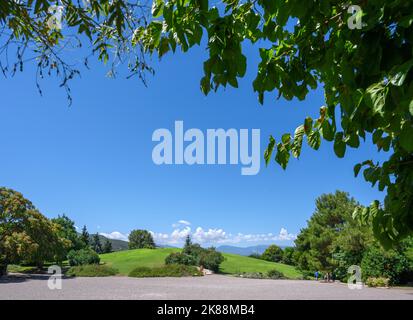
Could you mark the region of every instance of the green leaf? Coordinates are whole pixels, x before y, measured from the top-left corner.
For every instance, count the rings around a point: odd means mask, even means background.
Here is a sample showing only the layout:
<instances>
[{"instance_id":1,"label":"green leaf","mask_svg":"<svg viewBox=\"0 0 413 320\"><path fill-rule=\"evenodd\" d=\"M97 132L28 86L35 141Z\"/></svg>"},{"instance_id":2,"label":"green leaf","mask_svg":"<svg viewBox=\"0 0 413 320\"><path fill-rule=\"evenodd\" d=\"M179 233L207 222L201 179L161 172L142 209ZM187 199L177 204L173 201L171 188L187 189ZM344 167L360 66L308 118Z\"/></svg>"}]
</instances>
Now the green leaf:
<instances>
[{"instance_id":1,"label":"green leaf","mask_svg":"<svg viewBox=\"0 0 413 320\"><path fill-rule=\"evenodd\" d=\"M320 134L318 130L314 131L312 131L308 137L308 143L314 150L318 150L320 146L321 142Z\"/></svg>"},{"instance_id":2,"label":"green leaf","mask_svg":"<svg viewBox=\"0 0 413 320\"><path fill-rule=\"evenodd\" d=\"M304 122L304 130L307 135L309 135L310 134L312 129L313 121L311 117L307 117Z\"/></svg>"},{"instance_id":3,"label":"green leaf","mask_svg":"<svg viewBox=\"0 0 413 320\"><path fill-rule=\"evenodd\" d=\"M240 54L236 61L237 63L237 75L240 77L244 77L245 73L246 73L247 61L246 57L242 54Z\"/></svg>"},{"instance_id":4,"label":"green leaf","mask_svg":"<svg viewBox=\"0 0 413 320\"><path fill-rule=\"evenodd\" d=\"M365 91L366 99L366 100L370 108L372 108L373 112L374 113L378 113L382 114L384 112L383 109L385 105L387 93L388 93L388 88L381 83L376 83L367 88L366 93Z\"/></svg>"},{"instance_id":5,"label":"green leaf","mask_svg":"<svg viewBox=\"0 0 413 320\"><path fill-rule=\"evenodd\" d=\"M282 143L285 144L289 144L291 140L291 135L288 133L287 133L283 135L281 141L282 139Z\"/></svg>"},{"instance_id":6,"label":"green leaf","mask_svg":"<svg viewBox=\"0 0 413 320\"><path fill-rule=\"evenodd\" d=\"M358 148L360 144L359 137L356 133L354 133L354 132L350 134L347 141L347 145L348 145L353 148Z\"/></svg>"},{"instance_id":7,"label":"green leaf","mask_svg":"<svg viewBox=\"0 0 413 320\"><path fill-rule=\"evenodd\" d=\"M354 176L357 177L359 173L362 166L362 165L363 164L359 163L355 165L353 169L354 172Z\"/></svg>"},{"instance_id":8,"label":"green leaf","mask_svg":"<svg viewBox=\"0 0 413 320\"><path fill-rule=\"evenodd\" d=\"M412 123L408 122L405 122L402 127L402 129L399 136L399 141L401 146L408 152L413 152L413 127Z\"/></svg>"},{"instance_id":9,"label":"green leaf","mask_svg":"<svg viewBox=\"0 0 413 320\"><path fill-rule=\"evenodd\" d=\"M286 148L284 144L280 143L278 143L277 148L277 153L275 159L281 166L284 170L286 169L290 156L290 154L288 150Z\"/></svg>"},{"instance_id":10,"label":"green leaf","mask_svg":"<svg viewBox=\"0 0 413 320\"><path fill-rule=\"evenodd\" d=\"M161 16L163 10L164 4L163 0L154 0L152 6L152 11L151 9L152 16L156 18Z\"/></svg>"},{"instance_id":11,"label":"green leaf","mask_svg":"<svg viewBox=\"0 0 413 320\"><path fill-rule=\"evenodd\" d=\"M372 202L369 209L370 209L370 214L373 218L376 217L379 212L380 208L380 204L378 200L376 200Z\"/></svg>"},{"instance_id":12,"label":"green leaf","mask_svg":"<svg viewBox=\"0 0 413 320\"><path fill-rule=\"evenodd\" d=\"M201 91L206 95L210 92L211 88L210 82L210 78L206 76L204 76L201 80L200 87L201 85Z\"/></svg>"},{"instance_id":13,"label":"green leaf","mask_svg":"<svg viewBox=\"0 0 413 320\"><path fill-rule=\"evenodd\" d=\"M372 140L374 144L378 144L377 143L382 136L383 135L383 131L379 129L377 130L375 130L374 134L373 132Z\"/></svg>"},{"instance_id":14,"label":"green leaf","mask_svg":"<svg viewBox=\"0 0 413 320\"><path fill-rule=\"evenodd\" d=\"M275 145L276 142L272 135L271 137L270 135L270 140L268 145L264 153L264 157L266 166L268 166L269 162L270 162L271 158Z\"/></svg>"},{"instance_id":15,"label":"green leaf","mask_svg":"<svg viewBox=\"0 0 413 320\"><path fill-rule=\"evenodd\" d=\"M334 138L334 133L331 125L328 120L324 120L321 127L321 133L324 139L328 141L332 141Z\"/></svg>"},{"instance_id":16,"label":"green leaf","mask_svg":"<svg viewBox=\"0 0 413 320\"><path fill-rule=\"evenodd\" d=\"M335 153L339 158L343 158L346 150L346 144L343 139L343 132L339 132L335 135L334 146L334 151Z\"/></svg>"},{"instance_id":17,"label":"green leaf","mask_svg":"<svg viewBox=\"0 0 413 320\"><path fill-rule=\"evenodd\" d=\"M401 86L403 85L408 73L413 65L413 59L411 59L403 64L392 68L390 72L389 81L395 86Z\"/></svg>"},{"instance_id":18,"label":"green leaf","mask_svg":"<svg viewBox=\"0 0 413 320\"><path fill-rule=\"evenodd\" d=\"M302 144L304 132L304 127L305 126L301 125L300 126L296 128L294 135L294 139L293 141L291 150L292 154L295 158L299 158L300 154L301 154Z\"/></svg>"}]
</instances>

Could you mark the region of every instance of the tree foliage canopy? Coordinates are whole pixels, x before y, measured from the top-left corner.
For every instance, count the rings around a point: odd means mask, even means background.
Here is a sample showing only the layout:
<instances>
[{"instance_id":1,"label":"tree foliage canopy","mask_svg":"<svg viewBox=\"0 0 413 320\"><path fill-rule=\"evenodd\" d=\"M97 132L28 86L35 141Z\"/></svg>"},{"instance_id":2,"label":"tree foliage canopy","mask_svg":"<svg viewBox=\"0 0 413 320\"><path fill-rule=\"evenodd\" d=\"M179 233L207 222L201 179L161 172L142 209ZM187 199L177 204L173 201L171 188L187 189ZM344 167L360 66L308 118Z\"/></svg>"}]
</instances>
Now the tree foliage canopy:
<instances>
[{"instance_id":1,"label":"tree foliage canopy","mask_svg":"<svg viewBox=\"0 0 413 320\"><path fill-rule=\"evenodd\" d=\"M389 151L389 159L380 164L369 159L353 167L356 176L363 167L363 178L387 193L383 204L375 200L369 207L356 210L355 214L365 219L372 217L376 237L387 247L413 233L413 2L402 0L360 0L351 2L363 9L354 15L347 0L310 1L294 0L225 0L217 7L210 4L208 0L154 0L148 17L148 7L139 3L122 0L90 0L80 4L70 0L62 0L63 20L67 28L91 41L93 49L104 63L109 59L109 48L113 48L115 65L119 60L126 61L131 71L142 77L145 70L151 70L144 61L144 52L162 57L169 51L175 52L179 48L185 52L196 45L206 44L208 56L203 65L204 75L200 82L201 89L205 94L226 86L238 87L238 79L244 77L247 67L247 58L243 53L243 45L246 41L255 45L261 59L252 88L258 95L259 102L263 104L265 93L276 91L279 98L304 100L310 91L322 85L325 96L325 106L321 106L318 118L307 117L292 133L287 133L277 140L271 136L264 158L268 164L273 157L285 169L291 157L299 158L305 137L309 147L318 150L322 139L333 142L334 153L339 157L344 157L347 148L359 148L361 139L371 138L379 151ZM51 15L49 6L56 1L44 0L12 1L1 1L0 24L3 28L2 37L9 36L9 42L16 42L18 62L13 69L22 68L23 63L22 54L34 43L39 72L45 69L64 74L62 83L64 87L76 71L65 71L68 66L59 56L57 48L65 47L65 41L70 41L70 35L47 23ZM361 19L361 28L349 28L348 20Z\"/></svg>"},{"instance_id":2,"label":"tree foliage canopy","mask_svg":"<svg viewBox=\"0 0 413 320\"><path fill-rule=\"evenodd\" d=\"M0 190L0 267L12 263L19 263L23 261L29 263L40 266L46 261L54 261L61 262L65 257L66 251L71 245L70 241L59 236L62 231L59 225L52 222L42 215L33 205L30 201L24 198L22 194L13 190L1 187Z\"/></svg>"},{"instance_id":3,"label":"tree foliage canopy","mask_svg":"<svg viewBox=\"0 0 413 320\"><path fill-rule=\"evenodd\" d=\"M291 156L299 158L305 136L310 147L317 150L322 140L333 141L335 155L344 157L347 147L358 148L368 133L372 135L372 139L379 151L390 151L390 159L380 164L368 159L354 167L355 176L364 167L363 177L381 190L388 189L383 205L375 201L360 214L369 215L373 217L375 234L387 247L413 232L413 3L400 0L355 1L353 5L360 5L362 10L354 17L346 1L314 1L286 0L276 1L224 0L221 7L210 7L207 0L155 0L151 11L155 19L146 27L141 27L136 35L149 53L157 53L160 57L170 50L174 51L178 47L185 51L197 44L201 44L202 35L206 33L209 56L204 63L204 76L201 81L201 89L206 94L223 86L238 87L238 79L246 74L247 59L242 50L243 42L248 41L256 45L261 58L253 88L262 104L266 92L277 91L280 98L304 100L309 92L322 84L325 95L325 106L321 106L319 118L315 119L308 117L295 130L294 134L286 133L278 142L271 136L265 155L267 165L275 152L275 160L285 169ZM352 18L360 18L362 22L361 29L350 28L347 23Z\"/></svg>"},{"instance_id":4,"label":"tree foliage canopy","mask_svg":"<svg viewBox=\"0 0 413 320\"><path fill-rule=\"evenodd\" d=\"M76 230L75 223L74 221L70 219L67 215L64 214L60 216L60 215L56 218L51 219L52 222L60 226L58 233L58 237L69 240L71 243L71 247L67 249L70 250L77 250L81 249L86 246L85 245L82 241L78 234Z\"/></svg>"},{"instance_id":5,"label":"tree foliage canopy","mask_svg":"<svg viewBox=\"0 0 413 320\"><path fill-rule=\"evenodd\" d=\"M155 243L153 239L152 234L146 230L132 230L129 236L129 249L139 249L143 248L154 249L155 247Z\"/></svg>"},{"instance_id":6,"label":"tree foliage canopy","mask_svg":"<svg viewBox=\"0 0 413 320\"><path fill-rule=\"evenodd\" d=\"M263 253L261 256L261 259L273 262L279 262L282 260L283 256L283 251L279 246L275 245L270 245Z\"/></svg>"},{"instance_id":7,"label":"tree foliage canopy","mask_svg":"<svg viewBox=\"0 0 413 320\"><path fill-rule=\"evenodd\" d=\"M361 266L363 281L370 277L387 277L391 283L405 283L411 280L413 269L413 260L408 254L413 248L409 238L401 242L392 249L386 251L373 236L371 221L363 222L352 217L352 213L359 204L345 192L338 191L334 194L324 194L316 199L316 210L309 220L306 228L302 229L295 242L296 248L294 259L298 267L303 270L333 272L338 279L346 280L348 276L348 268L353 265Z\"/></svg>"}]
</instances>

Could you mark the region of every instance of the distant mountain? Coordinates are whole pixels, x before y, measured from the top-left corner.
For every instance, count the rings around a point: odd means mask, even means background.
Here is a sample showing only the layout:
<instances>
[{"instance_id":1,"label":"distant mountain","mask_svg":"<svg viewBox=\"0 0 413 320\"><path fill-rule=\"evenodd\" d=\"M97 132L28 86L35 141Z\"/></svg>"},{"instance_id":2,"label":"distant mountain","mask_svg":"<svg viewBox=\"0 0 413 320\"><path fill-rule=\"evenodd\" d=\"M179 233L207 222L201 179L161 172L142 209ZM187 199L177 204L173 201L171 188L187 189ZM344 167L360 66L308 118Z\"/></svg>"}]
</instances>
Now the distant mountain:
<instances>
[{"instance_id":1,"label":"distant mountain","mask_svg":"<svg viewBox=\"0 0 413 320\"><path fill-rule=\"evenodd\" d=\"M217 251L224 253L236 254L244 256L248 256L252 254L261 254L267 249L269 245L259 245L247 247L239 247L227 245L223 245L218 247L217 246ZM279 247L283 248L286 246L281 246Z\"/></svg>"},{"instance_id":2,"label":"distant mountain","mask_svg":"<svg viewBox=\"0 0 413 320\"><path fill-rule=\"evenodd\" d=\"M112 239L107 238L99 234L99 238L102 245L102 247L107 239L112 245L112 247L113 251L117 251L128 250L128 242L122 240ZM94 235L90 235L90 241L92 241L92 236Z\"/></svg>"}]
</instances>

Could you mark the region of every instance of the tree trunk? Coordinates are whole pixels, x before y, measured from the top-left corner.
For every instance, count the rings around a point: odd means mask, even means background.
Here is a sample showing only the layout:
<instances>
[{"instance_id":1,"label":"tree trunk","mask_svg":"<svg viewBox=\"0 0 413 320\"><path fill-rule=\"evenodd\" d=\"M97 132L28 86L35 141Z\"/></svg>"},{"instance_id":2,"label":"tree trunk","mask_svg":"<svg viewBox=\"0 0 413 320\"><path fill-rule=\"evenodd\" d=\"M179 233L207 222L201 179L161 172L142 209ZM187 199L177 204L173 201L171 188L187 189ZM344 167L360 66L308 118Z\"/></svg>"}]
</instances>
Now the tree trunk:
<instances>
[{"instance_id":1,"label":"tree trunk","mask_svg":"<svg viewBox=\"0 0 413 320\"><path fill-rule=\"evenodd\" d=\"M7 275L7 265L0 265L0 277Z\"/></svg>"}]
</instances>

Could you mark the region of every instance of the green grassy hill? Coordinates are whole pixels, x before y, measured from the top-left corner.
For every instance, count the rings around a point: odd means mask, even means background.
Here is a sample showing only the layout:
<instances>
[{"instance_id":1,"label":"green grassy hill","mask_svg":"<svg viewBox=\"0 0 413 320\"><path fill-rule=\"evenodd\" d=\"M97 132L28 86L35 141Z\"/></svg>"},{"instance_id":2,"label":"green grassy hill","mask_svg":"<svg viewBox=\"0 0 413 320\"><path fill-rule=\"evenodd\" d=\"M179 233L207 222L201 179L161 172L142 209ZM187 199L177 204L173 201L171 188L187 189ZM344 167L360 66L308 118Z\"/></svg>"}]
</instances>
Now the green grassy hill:
<instances>
[{"instance_id":1,"label":"green grassy hill","mask_svg":"<svg viewBox=\"0 0 413 320\"><path fill-rule=\"evenodd\" d=\"M245 272L260 272L265 273L270 270L274 270L275 269L283 273L286 277L294 279L302 276L302 274L294 267L286 264L270 262L262 260L234 254L228 254L224 253L225 261L220 265L221 272L229 274L237 274Z\"/></svg>"},{"instance_id":2,"label":"green grassy hill","mask_svg":"<svg viewBox=\"0 0 413 320\"><path fill-rule=\"evenodd\" d=\"M182 249L172 248L160 248L158 249L145 249L129 250L100 255L101 261L119 270L120 274L124 275L128 275L130 271L137 267L143 266L154 267L163 265L166 257L173 252L178 252ZM260 272L264 273L270 270L276 269L284 274L287 278L299 278L302 274L292 266L279 263L274 263L248 257L232 254L228 254L224 253L225 260L221 265L221 273L234 274L246 272Z\"/></svg>"}]
</instances>

